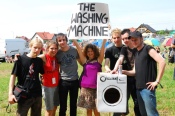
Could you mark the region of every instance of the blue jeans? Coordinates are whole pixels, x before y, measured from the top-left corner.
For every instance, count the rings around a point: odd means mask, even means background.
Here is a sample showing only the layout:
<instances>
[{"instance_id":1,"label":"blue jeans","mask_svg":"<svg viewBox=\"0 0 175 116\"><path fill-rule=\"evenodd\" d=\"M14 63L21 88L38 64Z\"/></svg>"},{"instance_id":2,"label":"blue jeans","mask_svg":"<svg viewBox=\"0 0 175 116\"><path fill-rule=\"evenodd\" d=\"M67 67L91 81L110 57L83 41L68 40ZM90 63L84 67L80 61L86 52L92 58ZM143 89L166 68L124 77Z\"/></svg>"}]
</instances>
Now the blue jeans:
<instances>
[{"instance_id":1,"label":"blue jeans","mask_svg":"<svg viewBox=\"0 0 175 116\"><path fill-rule=\"evenodd\" d=\"M69 94L70 98L69 102L70 100L70 116L76 116L77 114L77 102L78 92L79 86L79 82L78 80L72 81L60 80L59 87L59 91L60 103L59 116L66 116L67 104L68 92Z\"/></svg>"},{"instance_id":2,"label":"blue jeans","mask_svg":"<svg viewBox=\"0 0 175 116\"><path fill-rule=\"evenodd\" d=\"M147 89L140 89L138 90L137 91L137 96L139 104L140 111L142 116L159 116L158 112L156 108L156 99L155 92L157 91L153 90L151 91Z\"/></svg>"}]
</instances>

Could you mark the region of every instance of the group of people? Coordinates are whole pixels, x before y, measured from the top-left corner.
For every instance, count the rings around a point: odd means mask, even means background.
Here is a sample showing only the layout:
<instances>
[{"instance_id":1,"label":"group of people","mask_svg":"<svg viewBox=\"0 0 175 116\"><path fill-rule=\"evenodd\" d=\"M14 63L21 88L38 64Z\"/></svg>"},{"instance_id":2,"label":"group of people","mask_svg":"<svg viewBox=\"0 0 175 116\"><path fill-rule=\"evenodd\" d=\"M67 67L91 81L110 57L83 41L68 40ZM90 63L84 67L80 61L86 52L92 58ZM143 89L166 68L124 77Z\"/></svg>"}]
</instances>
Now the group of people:
<instances>
[{"instance_id":1,"label":"group of people","mask_svg":"<svg viewBox=\"0 0 175 116\"><path fill-rule=\"evenodd\" d=\"M162 55L163 58L166 59L167 57L167 53L169 57L169 53L171 52L171 48L170 46L167 50L167 48L164 44L162 51L159 46L155 46L155 49L157 52L158 53L161 55Z\"/></svg>"},{"instance_id":2,"label":"group of people","mask_svg":"<svg viewBox=\"0 0 175 116\"><path fill-rule=\"evenodd\" d=\"M14 61L13 57L11 55L11 57L7 55L5 58L6 63L13 63Z\"/></svg>"},{"instance_id":3,"label":"group of people","mask_svg":"<svg viewBox=\"0 0 175 116\"><path fill-rule=\"evenodd\" d=\"M119 65L122 64L123 69L122 73L127 75L127 99L131 95L133 99L134 105L134 109L135 115L140 116L138 115L145 116L159 116L158 112L156 108L156 99L155 92L158 84L160 84L160 81L163 75L166 63L163 57L157 53L155 49L151 46L144 44L142 35L141 33L137 31L131 32L127 29L124 29L122 32L118 29L112 31L112 41L114 42L114 46L106 50L105 55L105 68L107 72L111 73L115 73L118 69ZM128 109L126 113L118 114L120 113L114 113L114 116L123 115L129 114L128 113ZM122 39L125 44L125 46L122 45ZM159 70L157 74L157 63L158 64L158 68Z\"/></svg>"},{"instance_id":4,"label":"group of people","mask_svg":"<svg viewBox=\"0 0 175 116\"><path fill-rule=\"evenodd\" d=\"M175 34L172 38L171 46L168 47L168 48L164 45L163 49L161 51L160 47L156 46L155 49L157 52L158 54L159 52L160 56L161 54L164 59L168 59L168 64L171 63L175 63ZM173 80L175 80L175 69L174 67Z\"/></svg>"},{"instance_id":5,"label":"group of people","mask_svg":"<svg viewBox=\"0 0 175 116\"><path fill-rule=\"evenodd\" d=\"M119 65L122 65L123 68L122 73L127 75L127 101L128 101L131 94L134 104L134 111L136 116L159 116L156 106L156 99L155 92L164 72L165 65L165 61L156 51L153 47L145 44L143 42L142 34L137 31L132 32L128 29L121 30L119 29L114 29L111 33L113 45L105 50L105 43L108 38L103 40L102 45L100 49L96 46L92 44L87 44L82 50L77 41L73 40L75 47L70 46L67 44L68 40L65 34L61 33L57 35L56 41L48 41L46 44L46 53L39 55L43 45L42 41L37 38L32 40L29 45L31 50L29 54L23 55L15 62L11 75L9 85L9 103L14 104L12 103L18 102L13 94L13 88L15 84L16 76L18 80L17 84L23 86L25 80L28 75L34 78L33 85L30 89L30 93L27 100L23 103L18 103L17 108L17 115L23 116L27 116L28 111L31 107L31 116L41 116L42 100L42 95L45 102L46 109L45 112L45 116L54 116L56 112L57 106L60 106L59 111L59 116L66 116L67 105L68 97L68 93L70 100L70 116L77 116L77 106L87 109L87 116L92 116L93 111L95 116L101 116L96 107L97 79L97 73L102 71L102 63L105 58L104 68L105 66L105 72L114 74L118 72ZM123 116L129 114L128 103L127 104L127 111L113 114L115 116ZM77 60L83 68L80 80L79 78L78 71L78 67ZM157 62L159 71L157 72ZM80 87L80 95L78 93ZM122 40L123 41L125 45L122 44ZM41 78L39 77L41 74Z\"/></svg>"}]
</instances>

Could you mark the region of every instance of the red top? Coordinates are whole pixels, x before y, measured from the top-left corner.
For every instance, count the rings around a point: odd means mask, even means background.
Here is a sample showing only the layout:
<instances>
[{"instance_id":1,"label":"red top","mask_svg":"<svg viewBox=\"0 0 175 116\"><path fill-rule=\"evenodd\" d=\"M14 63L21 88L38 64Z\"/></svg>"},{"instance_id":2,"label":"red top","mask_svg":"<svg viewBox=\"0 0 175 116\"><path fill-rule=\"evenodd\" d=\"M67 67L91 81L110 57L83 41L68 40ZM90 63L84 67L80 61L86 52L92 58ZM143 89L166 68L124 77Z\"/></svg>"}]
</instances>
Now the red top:
<instances>
[{"instance_id":1,"label":"red top","mask_svg":"<svg viewBox=\"0 0 175 116\"><path fill-rule=\"evenodd\" d=\"M59 66L57 61L55 57L52 57L47 54L45 55L46 61L44 67L44 72L42 82L44 86L49 87L54 87L58 86L60 78L59 75Z\"/></svg>"}]
</instances>

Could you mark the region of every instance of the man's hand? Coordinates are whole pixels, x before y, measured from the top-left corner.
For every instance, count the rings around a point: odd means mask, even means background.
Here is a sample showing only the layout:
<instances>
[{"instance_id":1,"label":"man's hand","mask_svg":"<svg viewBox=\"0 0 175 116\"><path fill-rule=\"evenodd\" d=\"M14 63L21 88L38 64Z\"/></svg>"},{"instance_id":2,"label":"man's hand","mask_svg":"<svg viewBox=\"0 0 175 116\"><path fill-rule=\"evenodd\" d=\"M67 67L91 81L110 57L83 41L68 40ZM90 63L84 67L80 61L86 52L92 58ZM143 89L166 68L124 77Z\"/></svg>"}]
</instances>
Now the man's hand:
<instances>
[{"instance_id":1,"label":"man's hand","mask_svg":"<svg viewBox=\"0 0 175 116\"><path fill-rule=\"evenodd\" d=\"M15 54L14 61L17 61L19 56L21 55L19 54Z\"/></svg>"},{"instance_id":2,"label":"man's hand","mask_svg":"<svg viewBox=\"0 0 175 116\"><path fill-rule=\"evenodd\" d=\"M115 74L119 73L115 70L110 71L111 74Z\"/></svg>"},{"instance_id":3,"label":"man's hand","mask_svg":"<svg viewBox=\"0 0 175 116\"><path fill-rule=\"evenodd\" d=\"M107 70L104 72L109 73L111 72L111 70Z\"/></svg>"},{"instance_id":4,"label":"man's hand","mask_svg":"<svg viewBox=\"0 0 175 116\"><path fill-rule=\"evenodd\" d=\"M145 84L148 85L147 89L150 90L154 90L155 88L158 84L158 82L157 81L153 82L149 82Z\"/></svg>"},{"instance_id":5,"label":"man's hand","mask_svg":"<svg viewBox=\"0 0 175 116\"><path fill-rule=\"evenodd\" d=\"M13 104L17 102L17 101L14 95L12 94L10 94L8 100L10 104Z\"/></svg>"}]
</instances>

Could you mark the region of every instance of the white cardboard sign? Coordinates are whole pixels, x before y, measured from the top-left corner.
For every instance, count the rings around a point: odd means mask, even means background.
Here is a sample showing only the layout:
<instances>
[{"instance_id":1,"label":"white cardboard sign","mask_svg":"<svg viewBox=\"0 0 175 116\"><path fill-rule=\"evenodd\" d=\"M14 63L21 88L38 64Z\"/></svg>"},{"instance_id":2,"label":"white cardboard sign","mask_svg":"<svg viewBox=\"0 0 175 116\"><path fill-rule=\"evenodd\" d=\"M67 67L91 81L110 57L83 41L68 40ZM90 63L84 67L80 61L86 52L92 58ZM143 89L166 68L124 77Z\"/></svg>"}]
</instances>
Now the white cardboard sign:
<instances>
[{"instance_id":1,"label":"white cardboard sign","mask_svg":"<svg viewBox=\"0 0 175 116\"><path fill-rule=\"evenodd\" d=\"M109 27L108 29L109 21L109 16L108 5L104 3L78 3L75 8L73 13L72 14L71 20L71 24L70 26L67 34L69 39L109 39Z\"/></svg>"}]
</instances>

